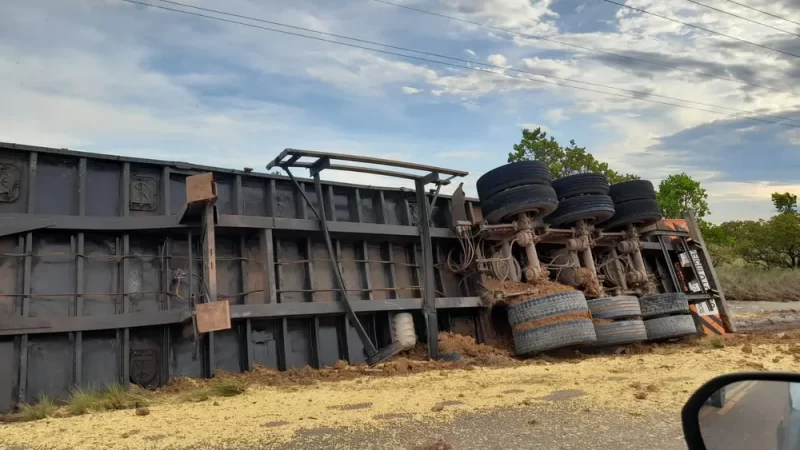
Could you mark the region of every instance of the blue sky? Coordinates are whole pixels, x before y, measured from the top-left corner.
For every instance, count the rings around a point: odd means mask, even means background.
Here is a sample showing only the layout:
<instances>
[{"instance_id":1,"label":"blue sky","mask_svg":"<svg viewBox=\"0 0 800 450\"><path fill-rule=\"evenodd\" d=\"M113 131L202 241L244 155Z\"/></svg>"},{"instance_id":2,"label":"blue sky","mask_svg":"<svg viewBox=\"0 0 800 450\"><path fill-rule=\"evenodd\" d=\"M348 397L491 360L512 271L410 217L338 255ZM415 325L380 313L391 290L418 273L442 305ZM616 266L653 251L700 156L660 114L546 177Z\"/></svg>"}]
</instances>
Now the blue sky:
<instances>
[{"instance_id":1,"label":"blue sky","mask_svg":"<svg viewBox=\"0 0 800 450\"><path fill-rule=\"evenodd\" d=\"M713 221L766 217L772 214L769 193L776 190L800 193L800 129L704 112L618 98L339 46L112 0L8 0L0 3L0 15L11 19L0 30L0 140L31 144L195 162L233 168L262 167L284 147L347 152L422 162L471 171L464 185L474 194L474 181L484 172L504 162L522 127L542 126L564 144L571 138L619 171L636 173L657 182L669 174L684 171L703 182L709 193ZM745 86L504 33L365 0L228 1L186 0L188 4L486 63L779 116L800 120L800 95ZM404 4L524 33L792 91L800 73L800 59L737 43L597 0L396 0ZM798 53L800 38L680 1L628 0L627 4ZM710 5L796 32L790 23L749 11L723 0L705 0ZM748 4L798 21L800 8L790 1L748 0ZM376 184L393 184L377 176L330 173L330 179Z\"/></svg>"}]
</instances>

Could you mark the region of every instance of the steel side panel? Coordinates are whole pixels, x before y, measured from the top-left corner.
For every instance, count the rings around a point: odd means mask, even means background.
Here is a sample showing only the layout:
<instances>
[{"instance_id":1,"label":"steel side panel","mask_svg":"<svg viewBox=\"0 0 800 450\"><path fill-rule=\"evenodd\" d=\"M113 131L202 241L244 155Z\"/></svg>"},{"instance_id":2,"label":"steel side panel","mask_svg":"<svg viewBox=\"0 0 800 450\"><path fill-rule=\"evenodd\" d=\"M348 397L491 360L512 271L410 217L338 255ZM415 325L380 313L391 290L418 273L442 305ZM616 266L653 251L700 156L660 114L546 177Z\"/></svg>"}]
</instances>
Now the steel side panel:
<instances>
[{"instance_id":1,"label":"steel side panel","mask_svg":"<svg viewBox=\"0 0 800 450\"><path fill-rule=\"evenodd\" d=\"M0 402L0 412L9 411L20 402L33 402L43 395L63 400L76 385L91 390L130 380L134 367L142 365L131 356L155 351L156 384L165 384L171 376L203 376L203 340L195 342L190 323L192 304L200 299L200 284L193 276L203 276L200 225L178 223L186 198L186 176L211 171L218 184L216 262L219 297L231 301L232 329L215 333L213 348L215 370L241 371L250 363L280 369L333 364L342 358L354 363L364 361L363 348L354 329L348 324L318 223L292 183L284 177L173 162L128 158L30 146L0 143L0 163L12 165L19 198L0 200L0 220L11 234L0 238L0 359ZM421 311L422 301L414 260L407 252L421 233L406 215L406 200L415 198L413 191L338 183L323 183L323 199L319 199L310 180L299 180L315 207L324 202L348 293L370 336L385 341L388 311ZM439 207L431 235L446 241L456 237L447 227L449 210ZM480 308L480 299L471 297L437 298L438 308ZM24 241L14 230L31 230L32 255L24 257ZM83 237L82 254L77 253L80 232ZM23 297L25 284L30 286L31 297ZM271 245L263 245L262 235L269 236ZM24 269L26 258L30 263L29 277ZM192 250L186 237L192 232Z\"/></svg>"}]
</instances>

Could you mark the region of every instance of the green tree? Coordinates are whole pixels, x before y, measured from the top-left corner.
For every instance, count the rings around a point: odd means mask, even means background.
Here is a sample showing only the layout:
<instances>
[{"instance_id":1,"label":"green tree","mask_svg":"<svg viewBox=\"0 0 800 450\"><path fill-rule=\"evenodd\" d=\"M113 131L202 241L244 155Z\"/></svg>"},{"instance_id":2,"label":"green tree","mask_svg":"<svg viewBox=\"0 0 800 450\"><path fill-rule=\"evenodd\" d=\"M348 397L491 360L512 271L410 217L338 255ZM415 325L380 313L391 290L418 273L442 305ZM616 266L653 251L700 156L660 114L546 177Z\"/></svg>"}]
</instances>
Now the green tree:
<instances>
[{"instance_id":1,"label":"green tree","mask_svg":"<svg viewBox=\"0 0 800 450\"><path fill-rule=\"evenodd\" d=\"M554 178L558 178L574 174L591 172L605 174L611 184L640 178L631 174L621 174L609 168L608 164L595 159L593 155L587 152L585 147L578 147L573 139L568 146L561 146L552 136L548 137L547 133L538 128L533 130L523 129L520 143L514 145L513 150L508 156L508 163L512 162L536 160L547 166Z\"/></svg>"},{"instance_id":2,"label":"green tree","mask_svg":"<svg viewBox=\"0 0 800 450\"><path fill-rule=\"evenodd\" d=\"M733 248L740 257L748 263L766 268L800 268L800 215L787 213L777 215L768 220L731 222L728 226L733 242Z\"/></svg>"},{"instance_id":3,"label":"green tree","mask_svg":"<svg viewBox=\"0 0 800 450\"><path fill-rule=\"evenodd\" d=\"M794 195L788 192L782 193L775 192L771 194L771 198L774 205L776 209L780 214L789 213L797 213L797 195Z\"/></svg>"},{"instance_id":4,"label":"green tree","mask_svg":"<svg viewBox=\"0 0 800 450\"><path fill-rule=\"evenodd\" d=\"M664 216L670 218L677 218L682 217L690 210L694 211L697 217L701 218L710 213L707 202L708 196L706 190L702 188L699 182L694 180L685 173L671 175L661 182L657 194L657 199Z\"/></svg>"}]
</instances>

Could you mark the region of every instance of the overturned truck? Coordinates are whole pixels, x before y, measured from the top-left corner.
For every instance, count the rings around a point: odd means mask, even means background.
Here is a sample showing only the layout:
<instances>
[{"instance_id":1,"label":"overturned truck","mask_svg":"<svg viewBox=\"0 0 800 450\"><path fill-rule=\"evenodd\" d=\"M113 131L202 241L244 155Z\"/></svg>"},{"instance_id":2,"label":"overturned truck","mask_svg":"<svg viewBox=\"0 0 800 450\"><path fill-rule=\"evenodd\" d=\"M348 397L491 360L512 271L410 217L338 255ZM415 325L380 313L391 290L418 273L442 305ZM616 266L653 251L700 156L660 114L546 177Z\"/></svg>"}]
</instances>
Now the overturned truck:
<instances>
[{"instance_id":1,"label":"overturned truck","mask_svg":"<svg viewBox=\"0 0 800 450\"><path fill-rule=\"evenodd\" d=\"M734 331L695 219L660 220L651 184L643 180L609 186L601 174L581 174L552 181L546 168L532 161L505 165L484 175L477 183L480 200L465 197L460 185L452 196L439 195L440 188L468 174L461 171L390 160L287 149L267 166L284 170L285 176L199 166L186 163L120 157L0 142L0 362L0 413L45 396L63 398L76 387L95 388L118 384L157 388L177 376L212 377L216 370L247 371L260 364L282 370L305 366L320 367L340 361L375 364L415 344L418 335L431 358L439 358L438 332L453 331L487 342L513 334L517 355L576 345L603 346L697 334ZM414 180L414 190L322 182L319 173L329 170L353 171ZM294 177L297 168L308 169L311 179Z\"/></svg>"}]
</instances>

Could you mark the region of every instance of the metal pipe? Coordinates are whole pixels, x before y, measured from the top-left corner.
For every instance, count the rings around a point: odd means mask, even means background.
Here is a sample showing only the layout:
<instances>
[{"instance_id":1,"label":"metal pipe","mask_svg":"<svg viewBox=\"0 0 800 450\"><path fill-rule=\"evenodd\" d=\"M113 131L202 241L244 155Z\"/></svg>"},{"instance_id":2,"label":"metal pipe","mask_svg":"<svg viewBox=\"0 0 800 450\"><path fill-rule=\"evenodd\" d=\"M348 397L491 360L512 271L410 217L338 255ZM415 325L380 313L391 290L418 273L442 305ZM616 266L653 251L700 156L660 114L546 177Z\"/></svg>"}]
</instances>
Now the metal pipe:
<instances>
[{"instance_id":1,"label":"metal pipe","mask_svg":"<svg viewBox=\"0 0 800 450\"><path fill-rule=\"evenodd\" d=\"M512 281L520 281L520 278L516 271L512 262L511 243L507 240L502 241L501 254L507 266L508 270L508 278Z\"/></svg>"},{"instance_id":2,"label":"metal pipe","mask_svg":"<svg viewBox=\"0 0 800 450\"><path fill-rule=\"evenodd\" d=\"M623 291L627 291L628 288L626 279L625 278L625 273L624 268L622 264L619 260L619 256L616 250L612 248L609 254L612 259L611 265L611 269L615 275L615 279L619 281L619 286Z\"/></svg>"},{"instance_id":3,"label":"metal pipe","mask_svg":"<svg viewBox=\"0 0 800 450\"><path fill-rule=\"evenodd\" d=\"M334 153L306 150L287 148L274 160L267 165L267 169L282 165L284 157L288 156L295 157L305 157L328 158L332 160L338 160L383 165L402 168L440 173L448 175L463 176L468 175L468 172L449 169L394 160L356 155Z\"/></svg>"},{"instance_id":4,"label":"metal pipe","mask_svg":"<svg viewBox=\"0 0 800 450\"><path fill-rule=\"evenodd\" d=\"M423 257L422 264L423 306L423 315L426 321L428 355L430 359L438 359L439 355L438 336L438 320L436 306L434 262L430 226L428 218L428 202L425 190L426 182L425 178L417 178L415 184L418 206L418 224L420 231L420 243Z\"/></svg>"}]
</instances>

